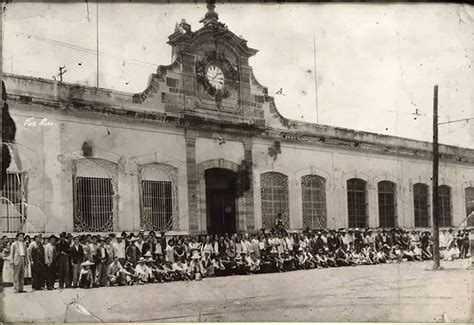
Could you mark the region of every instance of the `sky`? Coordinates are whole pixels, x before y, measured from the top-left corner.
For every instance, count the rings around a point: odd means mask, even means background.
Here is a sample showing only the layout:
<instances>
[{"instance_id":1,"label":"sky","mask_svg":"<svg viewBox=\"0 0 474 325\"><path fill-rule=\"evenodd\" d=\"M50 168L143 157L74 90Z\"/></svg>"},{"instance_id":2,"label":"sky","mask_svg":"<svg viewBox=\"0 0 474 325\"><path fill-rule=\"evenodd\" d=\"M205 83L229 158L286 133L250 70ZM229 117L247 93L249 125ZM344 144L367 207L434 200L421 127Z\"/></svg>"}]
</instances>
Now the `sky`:
<instances>
[{"instance_id":1,"label":"sky","mask_svg":"<svg viewBox=\"0 0 474 325\"><path fill-rule=\"evenodd\" d=\"M216 10L220 19L231 31L247 40L249 46L260 51L249 60L258 81L267 87L275 99L277 107L284 116L292 119L427 141L432 140L433 87L439 84L439 121L443 122L474 117L474 7L460 4L245 4L217 3ZM96 86L97 4L84 2L68 3L33 3L13 1L7 8L3 18L3 68L5 72L51 79L56 75L60 66L66 66L65 82ZM154 73L158 65L171 64L171 47L166 43L176 24L184 18L196 30L203 26L199 22L206 12L205 4L104 3L98 3L99 87L132 93L141 92L146 88L150 74ZM474 120L440 125L439 142L474 149Z\"/></svg>"}]
</instances>

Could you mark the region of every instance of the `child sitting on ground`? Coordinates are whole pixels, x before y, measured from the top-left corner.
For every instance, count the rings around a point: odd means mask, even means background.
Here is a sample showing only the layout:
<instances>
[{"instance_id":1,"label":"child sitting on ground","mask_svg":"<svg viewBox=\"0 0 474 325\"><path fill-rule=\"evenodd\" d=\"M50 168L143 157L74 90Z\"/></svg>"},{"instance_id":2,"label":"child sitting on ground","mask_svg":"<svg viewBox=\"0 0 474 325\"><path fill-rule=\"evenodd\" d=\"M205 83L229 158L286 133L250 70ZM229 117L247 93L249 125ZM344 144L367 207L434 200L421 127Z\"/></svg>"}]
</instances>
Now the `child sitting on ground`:
<instances>
[{"instance_id":1,"label":"child sitting on ground","mask_svg":"<svg viewBox=\"0 0 474 325\"><path fill-rule=\"evenodd\" d=\"M89 261L87 261L82 263L81 264L82 269L81 267L79 278L80 287L83 288L91 288L93 283L93 279L92 272L90 268L91 265L95 264Z\"/></svg>"}]
</instances>

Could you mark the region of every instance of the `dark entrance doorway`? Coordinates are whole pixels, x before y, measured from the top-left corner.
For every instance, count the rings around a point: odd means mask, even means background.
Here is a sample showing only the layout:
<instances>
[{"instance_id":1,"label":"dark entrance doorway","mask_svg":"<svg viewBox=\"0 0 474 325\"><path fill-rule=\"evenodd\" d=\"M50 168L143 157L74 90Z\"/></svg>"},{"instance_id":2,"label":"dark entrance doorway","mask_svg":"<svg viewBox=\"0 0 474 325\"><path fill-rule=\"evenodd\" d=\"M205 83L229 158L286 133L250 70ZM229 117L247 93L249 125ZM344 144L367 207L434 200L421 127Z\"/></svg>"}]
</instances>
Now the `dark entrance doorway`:
<instances>
[{"instance_id":1,"label":"dark entrance doorway","mask_svg":"<svg viewBox=\"0 0 474 325\"><path fill-rule=\"evenodd\" d=\"M232 233L236 232L236 180L237 176L236 173L230 170L218 168L213 168L205 171L206 193L207 221L207 230L208 234Z\"/></svg>"}]
</instances>

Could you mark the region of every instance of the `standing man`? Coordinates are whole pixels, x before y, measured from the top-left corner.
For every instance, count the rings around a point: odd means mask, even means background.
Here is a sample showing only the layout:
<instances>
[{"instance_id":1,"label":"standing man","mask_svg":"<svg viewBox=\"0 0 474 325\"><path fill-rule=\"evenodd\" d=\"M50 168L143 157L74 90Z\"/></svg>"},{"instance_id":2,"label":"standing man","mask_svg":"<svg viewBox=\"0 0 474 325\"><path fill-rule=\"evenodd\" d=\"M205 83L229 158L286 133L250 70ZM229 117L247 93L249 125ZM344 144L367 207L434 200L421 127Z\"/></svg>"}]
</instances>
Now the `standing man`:
<instances>
[{"instance_id":1,"label":"standing man","mask_svg":"<svg viewBox=\"0 0 474 325\"><path fill-rule=\"evenodd\" d=\"M43 290L45 285L45 276L46 272L45 261L45 250L43 244L43 238L39 235L34 236L34 241L30 245L31 266L32 272L32 290Z\"/></svg>"},{"instance_id":2,"label":"standing man","mask_svg":"<svg viewBox=\"0 0 474 325\"><path fill-rule=\"evenodd\" d=\"M47 284L47 288L48 290L52 290L54 289L56 265L56 242L57 238L54 234L49 237L49 242L45 247L45 262L46 270Z\"/></svg>"},{"instance_id":3,"label":"standing man","mask_svg":"<svg viewBox=\"0 0 474 325\"><path fill-rule=\"evenodd\" d=\"M66 239L66 233L62 232L60 235L60 240L56 247L58 255L58 262L59 284L59 288L63 290L65 284L68 289L70 286L69 269L70 259L69 261L70 255L70 245Z\"/></svg>"},{"instance_id":4,"label":"standing man","mask_svg":"<svg viewBox=\"0 0 474 325\"><path fill-rule=\"evenodd\" d=\"M95 282L95 286L99 287L100 286L105 286L107 281L108 255L106 247L104 245L104 240L101 236L99 239L99 245L97 248L94 260L96 267Z\"/></svg>"},{"instance_id":5,"label":"standing man","mask_svg":"<svg viewBox=\"0 0 474 325\"><path fill-rule=\"evenodd\" d=\"M11 248L11 259L13 267L13 281L14 285L15 293L19 293L26 292L23 290L24 280L24 276L25 268L29 262L26 245L24 241L24 233L18 233L16 237L18 239L12 243Z\"/></svg>"},{"instance_id":6,"label":"standing man","mask_svg":"<svg viewBox=\"0 0 474 325\"><path fill-rule=\"evenodd\" d=\"M81 266L81 264L84 260L85 255L84 252L83 247L80 243L80 238L81 237L77 236L73 238L73 244L70 251L70 255L72 267L72 287L74 288L79 287L79 281Z\"/></svg>"},{"instance_id":7,"label":"standing man","mask_svg":"<svg viewBox=\"0 0 474 325\"><path fill-rule=\"evenodd\" d=\"M116 241L112 243L113 247L113 252L114 252L113 256L118 258L119 261L122 266L125 265L126 257L125 252L126 254L126 244L122 236L117 236Z\"/></svg>"}]
</instances>

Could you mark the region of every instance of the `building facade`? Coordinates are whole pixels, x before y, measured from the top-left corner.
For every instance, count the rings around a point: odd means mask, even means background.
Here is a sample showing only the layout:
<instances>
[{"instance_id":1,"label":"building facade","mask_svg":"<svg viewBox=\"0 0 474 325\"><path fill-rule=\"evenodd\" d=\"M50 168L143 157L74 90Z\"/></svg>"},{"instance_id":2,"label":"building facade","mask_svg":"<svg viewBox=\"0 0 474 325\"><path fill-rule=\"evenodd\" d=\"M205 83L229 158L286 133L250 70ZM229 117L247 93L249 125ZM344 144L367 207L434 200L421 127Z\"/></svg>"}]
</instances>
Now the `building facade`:
<instances>
[{"instance_id":1,"label":"building facade","mask_svg":"<svg viewBox=\"0 0 474 325\"><path fill-rule=\"evenodd\" d=\"M431 143L291 120L281 116L266 88L257 82L248 59L258 52L247 45L247 41L229 31L210 4L202 25L196 32L183 20L167 42L172 47L173 61L171 65L158 67L157 72L151 75L148 86L142 93L134 94L15 75L4 75L11 113L17 124L16 144L10 145L13 160L9 168L3 197L1 226L4 232L22 230L32 232L98 232L152 230L166 230L172 233L215 233L256 230L273 227L277 213L282 213L285 224L293 231L304 228L431 227ZM440 214L442 227L464 225L474 205L474 150L442 145L440 149Z\"/></svg>"}]
</instances>

